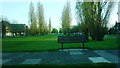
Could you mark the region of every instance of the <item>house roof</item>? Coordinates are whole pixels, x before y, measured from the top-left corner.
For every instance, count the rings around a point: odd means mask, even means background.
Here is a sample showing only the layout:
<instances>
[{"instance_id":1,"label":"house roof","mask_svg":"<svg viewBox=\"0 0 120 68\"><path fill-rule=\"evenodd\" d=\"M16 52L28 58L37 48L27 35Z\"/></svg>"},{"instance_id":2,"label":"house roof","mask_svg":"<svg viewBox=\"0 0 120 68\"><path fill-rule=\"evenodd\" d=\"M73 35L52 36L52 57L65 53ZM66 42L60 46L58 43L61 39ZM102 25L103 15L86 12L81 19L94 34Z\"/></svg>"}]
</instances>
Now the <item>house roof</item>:
<instances>
[{"instance_id":1,"label":"house roof","mask_svg":"<svg viewBox=\"0 0 120 68\"><path fill-rule=\"evenodd\" d=\"M11 24L12 33L13 32L24 32L25 30L25 24Z\"/></svg>"}]
</instances>

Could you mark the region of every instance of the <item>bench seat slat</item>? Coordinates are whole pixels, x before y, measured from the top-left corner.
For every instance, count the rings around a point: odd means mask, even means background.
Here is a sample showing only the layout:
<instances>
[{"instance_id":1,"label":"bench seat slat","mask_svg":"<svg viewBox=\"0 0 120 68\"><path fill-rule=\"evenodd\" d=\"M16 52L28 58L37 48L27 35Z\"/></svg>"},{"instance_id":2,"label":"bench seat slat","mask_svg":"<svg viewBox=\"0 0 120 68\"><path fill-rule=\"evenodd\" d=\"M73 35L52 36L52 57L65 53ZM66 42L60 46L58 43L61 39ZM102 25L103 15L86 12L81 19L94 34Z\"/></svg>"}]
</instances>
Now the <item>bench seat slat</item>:
<instances>
[{"instance_id":1,"label":"bench seat slat","mask_svg":"<svg viewBox=\"0 0 120 68\"><path fill-rule=\"evenodd\" d=\"M58 43L78 43L85 42L87 39L83 36L58 36Z\"/></svg>"}]
</instances>

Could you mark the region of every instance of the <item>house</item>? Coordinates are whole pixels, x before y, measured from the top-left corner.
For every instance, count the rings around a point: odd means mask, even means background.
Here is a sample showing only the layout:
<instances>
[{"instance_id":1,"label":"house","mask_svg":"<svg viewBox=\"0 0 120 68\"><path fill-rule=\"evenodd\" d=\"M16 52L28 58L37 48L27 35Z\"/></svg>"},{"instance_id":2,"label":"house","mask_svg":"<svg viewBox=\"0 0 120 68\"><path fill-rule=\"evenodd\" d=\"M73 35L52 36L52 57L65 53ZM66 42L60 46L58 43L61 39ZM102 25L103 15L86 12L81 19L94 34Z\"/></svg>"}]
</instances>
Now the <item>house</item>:
<instances>
[{"instance_id":1,"label":"house","mask_svg":"<svg viewBox=\"0 0 120 68\"><path fill-rule=\"evenodd\" d=\"M120 34L120 22L116 22L115 26L112 28L110 28L109 33L110 34Z\"/></svg>"},{"instance_id":2,"label":"house","mask_svg":"<svg viewBox=\"0 0 120 68\"><path fill-rule=\"evenodd\" d=\"M11 24L12 31L13 35L17 36L20 35L25 35L25 24Z\"/></svg>"},{"instance_id":3,"label":"house","mask_svg":"<svg viewBox=\"0 0 120 68\"><path fill-rule=\"evenodd\" d=\"M119 22L115 24L114 29L116 30L117 34L120 34L120 22Z\"/></svg>"},{"instance_id":4,"label":"house","mask_svg":"<svg viewBox=\"0 0 120 68\"><path fill-rule=\"evenodd\" d=\"M6 36L21 36L25 35L26 31L25 33L26 27L26 25L24 24L10 24L10 27L6 27ZM11 30L8 30L9 29Z\"/></svg>"}]
</instances>

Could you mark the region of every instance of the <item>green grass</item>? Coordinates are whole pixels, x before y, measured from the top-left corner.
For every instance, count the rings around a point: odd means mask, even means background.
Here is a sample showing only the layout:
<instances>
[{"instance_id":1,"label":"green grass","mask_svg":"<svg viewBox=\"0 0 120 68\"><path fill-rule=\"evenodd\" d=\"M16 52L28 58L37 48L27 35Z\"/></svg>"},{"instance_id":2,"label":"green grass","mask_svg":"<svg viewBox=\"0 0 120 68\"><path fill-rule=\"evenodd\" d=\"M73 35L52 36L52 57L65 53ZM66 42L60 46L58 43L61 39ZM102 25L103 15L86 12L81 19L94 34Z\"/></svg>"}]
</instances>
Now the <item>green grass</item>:
<instances>
[{"instance_id":1,"label":"green grass","mask_svg":"<svg viewBox=\"0 0 120 68\"><path fill-rule=\"evenodd\" d=\"M91 40L87 43L86 44L87 47L91 49L117 49L118 47L117 39L110 36L108 38L108 36L104 38L104 41L93 41Z\"/></svg>"},{"instance_id":2,"label":"green grass","mask_svg":"<svg viewBox=\"0 0 120 68\"><path fill-rule=\"evenodd\" d=\"M41 51L50 51L59 50L61 48L61 44L58 44L57 40L57 36L59 35L54 34L53 35L41 36L28 36L24 37L8 38L3 38L2 41L2 51L5 52L34 52L38 51L36 52ZM92 49L116 49L118 48L117 39L115 38L112 37L114 36L106 36L104 40L105 41L95 41L89 40L89 42L85 43L85 48ZM82 43L66 43L68 44L64 44L64 48L82 48Z\"/></svg>"}]
</instances>

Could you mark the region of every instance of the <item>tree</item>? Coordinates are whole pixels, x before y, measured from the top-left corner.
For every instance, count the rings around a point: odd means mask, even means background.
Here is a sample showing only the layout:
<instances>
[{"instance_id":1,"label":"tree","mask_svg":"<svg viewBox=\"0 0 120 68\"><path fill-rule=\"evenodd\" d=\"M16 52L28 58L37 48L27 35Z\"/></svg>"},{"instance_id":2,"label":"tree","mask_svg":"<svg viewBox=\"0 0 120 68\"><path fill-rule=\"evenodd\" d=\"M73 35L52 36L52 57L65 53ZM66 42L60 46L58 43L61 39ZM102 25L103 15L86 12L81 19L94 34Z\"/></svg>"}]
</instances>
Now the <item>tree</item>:
<instances>
[{"instance_id":1,"label":"tree","mask_svg":"<svg viewBox=\"0 0 120 68\"><path fill-rule=\"evenodd\" d=\"M44 25L44 34L48 34L49 32L48 26L46 22Z\"/></svg>"},{"instance_id":2,"label":"tree","mask_svg":"<svg viewBox=\"0 0 120 68\"><path fill-rule=\"evenodd\" d=\"M26 37L29 33L29 29L28 26L25 26L25 35Z\"/></svg>"},{"instance_id":3,"label":"tree","mask_svg":"<svg viewBox=\"0 0 120 68\"><path fill-rule=\"evenodd\" d=\"M70 29L70 33L75 33L79 32L79 26L74 26Z\"/></svg>"},{"instance_id":4,"label":"tree","mask_svg":"<svg viewBox=\"0 0 120 68\"><path fill-rule=\"evenodd\" d=\"M58 30L55 28L53 28L52 31L52 33L58 33Z\"/></svg>"},{"instance_id":5,"label":"tree","mask_svg":"<svg viewBox=\"0 0 120 68\"><path fill-rule=\"evenodd\" d=\"M38 26L40 27L38 27L40 34L44 34L44 27L45 23L44 16L44 11L43 6L40 2L37 4L38 10L37 8L38 14L37 13L38 17Z\"/></svg>"},{"instance_id":6,"label":"tree","mask_svg":"<svg viewBox=\"0 0 120 68\"><path fill-rule=\"evenodd\" d=\"M11 28L10 22L6 19L5 18L1 18L0 24L1 22L2 26L2 37L4 37L4 36L8 31L12 31Z\"/></svg>"},{"instance_id":7,"label":"tree","mask_svg":"<svg viewBox=\"0 0 120 68\"><path fill-rule=\"evenodd\" d=\"M30 27L31 34L33 35L37 34L37 21L34 11L34 7L32 2L31 1L29 11L29 15Z\"/></svg>"},{"instance_id":8,"label":"tree","mask_svg":"<svg viewBox=\"0 0 120 68\"><path fill-rule=\"evenodd\" d=\"M51 32L51 27L52 29L51 22L51 17L49 20L49 35Z\"/></svg>"},{"instance_id":9,"label":"tree","mask_svg":"<svg viewBox=\"0 0 120 68\"><path fill-rule=\"evenodd\" d=\"M70 34L70 30L71 20L71 15L70 2L67 2L67 3L63 10L62 15L62 26L63 32L64 34L68 34L69 35Z\"/></svg>"},{"instance_id":10,"label":"tree","mask_svg":"<svg viewBox=\"0 0 120 68\"><path fill-rule=\"evenodd\" d=\"M78 1L77 3L76 1L76 8L79 21L81 28L85 35L86 33L87 37L89 33L92 38L92 40L96 40L100 41L103 40L104 37L107 31L107 23L108 23L111 11L112 8L114 4L113 2L93 2L95 1L91 2L87 2L83 1L83 2Z\"/></svg>"},{"instance_id":11,"label":"tree","mask_svg":"<svg viewBox=\"0 0 120 68\"><path fill-rule=\"evenodd\" d=\"M62 28L60 28L59 31L59 33L63 33Z\"/></svg>"}]
</instances>

